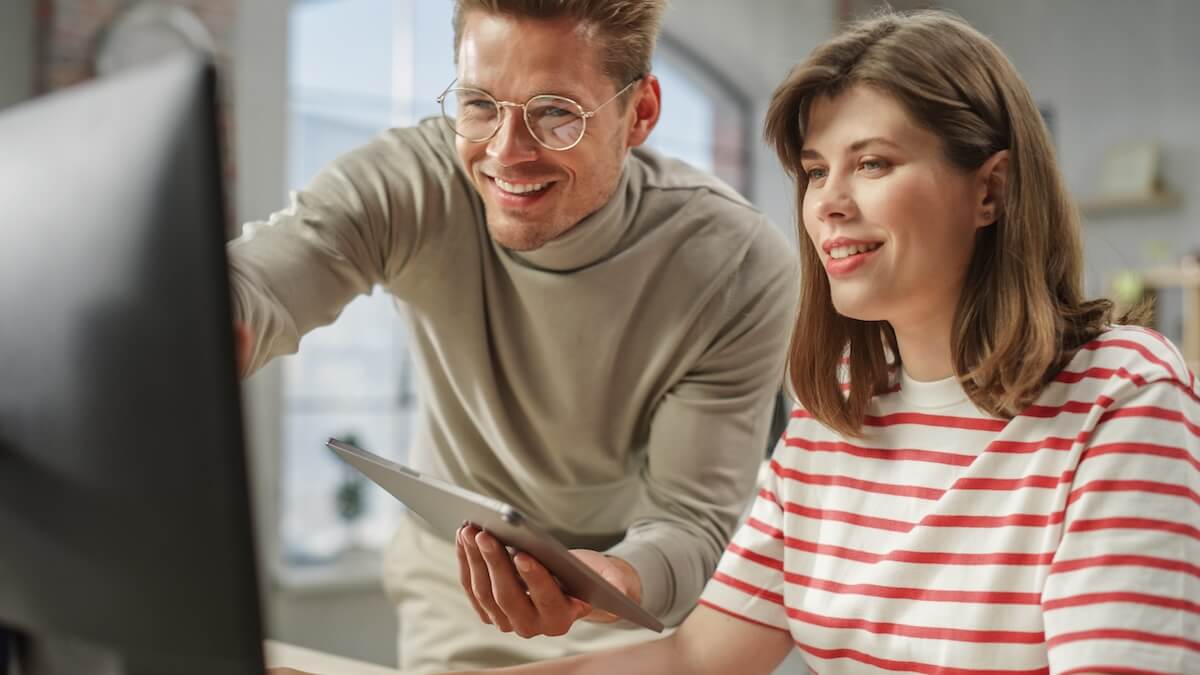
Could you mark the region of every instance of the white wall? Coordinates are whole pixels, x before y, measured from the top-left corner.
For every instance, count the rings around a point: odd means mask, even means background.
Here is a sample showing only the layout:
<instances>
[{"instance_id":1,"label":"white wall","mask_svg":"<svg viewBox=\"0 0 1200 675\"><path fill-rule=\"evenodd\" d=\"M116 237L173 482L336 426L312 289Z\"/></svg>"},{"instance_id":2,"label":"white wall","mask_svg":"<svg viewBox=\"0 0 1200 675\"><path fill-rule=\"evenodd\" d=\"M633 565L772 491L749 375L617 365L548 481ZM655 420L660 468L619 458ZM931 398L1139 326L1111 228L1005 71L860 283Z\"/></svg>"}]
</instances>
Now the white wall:
<instances>
[{"instance_id":1,"label":"white wall","mask_svg":"<svg viewBox=\"0 0 1200 675\"><path fill-rule=\"evenodd\" d=\"M1082 202L1094 195L1100 164L1109 146L1128 141L1155 141L1162 144L1165 185L1184 199L1179 208L1157 212L1129 213L1084 219L1084 237L1089 295L1105 295L1109 278L1116 269L1145 267L1165 261L1156 259L1155 248L1173 257L1200 248L1200 127L1200 42L1194 38L1200 26L1200 2L1189 0L1157 0L1149 3L1123 0L1005 0L943 0L938 4L959 14L1000 44L1027 82L1037 100L1054 108L1056 142L1063 170L1072 193Z\"/></svg>"},{"instance_id":2,"label":"white wall","mask_svg":"<svg viewBox=\"0 0 1200 675\"><path fill-rule=\"evenodd\" d=\"M1005 3L1003 12L993 3L971 0L960 0L947 4L996 40L1008 53L1029 84L1036 98L1052 105L1057 116L1056 130L1060 159L1071 190L1081 200L1094 194L1099 164L1111 143L1147 140L1163 144L1162 172L1166 186L1184 198L1181 208L1161 212L1086 219L1084 230L1089 292L1096 295L1104 292L1113 269L1157 265L1153 250L1159 248L1173 256L1200 249L1200 129L1200 41L1195 40L1200 24L1200 4L1191 0L1159 0L1155 2L1126 2L1119 0L1061 0L1052 4L1026 0Z\"/></svg>"},{"instance_id":3,"label":"white wall","mask_svg":"<svg viewBox=\"0 0 1200 675\"><path fill-rule=\"evenodd\" d=\"M0 5L0 109L23 100L31 96L33 92L33 84L35 37L33 8L34 0L1 0Z\"/></svg>"},{"instance_id":4,"label":"white wall","mask_svg":"<svg viewBox=\"0 0 1200 675\"><path fill-rule=\"evenodd\" d=\"M235 181L234 190L234 216L230 236L235 235L241 222L271 213L281 207L284 188L285 114L286 23L288 0L255 0L238 3L233 46L233 81L224 83L233 96ZM274 589L269 569L271 562L277 558L275 537L279 500L279 376L277 367L265 369L243 384L243 398L255 514L263 573L260 578L265 607L271 607Z\"/></svg>"},{"instance_id":5,"label":"white wall","mask_svg":"<svg viewBox=\"0 0 1200 675\"><path fill-rule=\"evenodd\" d=\"M242 222L267 215L283 206L284 189L286 36L288 0L256 0L238 3L233 50L233 82L226 82L227 90L232 90L234 109L234 156L236 168L234 230ZM272 532L278 519L278 479L279 417L277 369L267 368L246 382L243 389L245 401L248 443L253 461L255 496L254 505L260 530L264 534ZM269 534L259 541L266 561L274 558L274 540Z\"/></svg>"}]
</instances>

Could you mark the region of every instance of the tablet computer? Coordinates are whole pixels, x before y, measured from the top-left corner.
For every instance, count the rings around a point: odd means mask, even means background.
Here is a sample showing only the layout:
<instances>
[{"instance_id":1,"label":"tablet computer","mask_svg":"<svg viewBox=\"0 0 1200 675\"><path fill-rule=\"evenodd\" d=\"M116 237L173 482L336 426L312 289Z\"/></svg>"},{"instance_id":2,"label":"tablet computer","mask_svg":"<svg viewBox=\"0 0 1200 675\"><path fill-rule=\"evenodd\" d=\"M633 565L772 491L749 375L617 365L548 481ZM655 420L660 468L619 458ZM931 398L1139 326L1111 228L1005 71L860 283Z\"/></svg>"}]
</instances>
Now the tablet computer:
<instances>
[{"instance_id":1,"label":"tablet computer","mask_svg":"<svg viewBox=\"0 0 1200 675\"><path fill-rule=\"evenodd\" d=\"M554 575L567 593L601 609L657 632L663 631L663 624L656 618L572 554L565 546L510 505L421 473L336 439L329 439L325 445L369 479L397 498L441 534L452 540L463 523L469 522L490 533L505 545L532 555Z\"/></svg>"}]
</instances>

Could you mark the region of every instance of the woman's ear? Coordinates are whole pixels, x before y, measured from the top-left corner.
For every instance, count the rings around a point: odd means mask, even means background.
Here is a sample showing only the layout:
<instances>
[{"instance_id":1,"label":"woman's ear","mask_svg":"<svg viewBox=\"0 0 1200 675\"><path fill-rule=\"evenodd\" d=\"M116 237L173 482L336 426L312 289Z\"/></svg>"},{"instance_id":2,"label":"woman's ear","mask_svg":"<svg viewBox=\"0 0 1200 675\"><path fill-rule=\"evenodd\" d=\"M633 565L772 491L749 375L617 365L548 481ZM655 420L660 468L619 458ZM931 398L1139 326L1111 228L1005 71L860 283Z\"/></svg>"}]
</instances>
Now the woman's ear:
<instances>
[{"instance_id":1,"label":"woman's ear","mask_svg":"<svg viewBox=\"0 0 1200 675\"><path fill-rule=\"evenodd\" d=\"M661 88L658 80L654 75L648 74L636 85L630 106L633 120L627 135L627 147L635 147L643 144L657 123L661 110Z\"/></svg>"},{"instance_id":2,"label":"woman's ear","mask_svg":"<svg viewBox=\"0 0 1200 675\"><path fill-rule=\"evenodd\" d=\"M986 227L995 223L1000 217L1004 205L1007 186L1010 151L1006 149L997 152L985 161L978 171L977 176L977 186L978 198L975 217L975 224L977 228Z\"/></svg>"}]
</instances>

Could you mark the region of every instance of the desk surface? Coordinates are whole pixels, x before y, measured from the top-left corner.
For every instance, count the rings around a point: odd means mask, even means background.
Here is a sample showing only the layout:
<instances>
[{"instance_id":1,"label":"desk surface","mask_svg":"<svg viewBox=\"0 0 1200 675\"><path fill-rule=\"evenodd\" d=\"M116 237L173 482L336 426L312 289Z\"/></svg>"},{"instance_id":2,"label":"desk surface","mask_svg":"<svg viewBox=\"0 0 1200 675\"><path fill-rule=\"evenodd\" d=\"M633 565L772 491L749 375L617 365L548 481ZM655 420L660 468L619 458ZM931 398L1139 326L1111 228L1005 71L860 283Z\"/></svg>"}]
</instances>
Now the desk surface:
<instances>
[{"instance_id":1,"label":"desk surface","mask_svg":"<svg viewBox=\"0 0 1200 675\"><path fill-rule=\"evenodd\" d=\"M405 675L401 671L293 645L272 640L264 640L266 667L289 667L323 675Z\"/></svg>"}]
</instances>

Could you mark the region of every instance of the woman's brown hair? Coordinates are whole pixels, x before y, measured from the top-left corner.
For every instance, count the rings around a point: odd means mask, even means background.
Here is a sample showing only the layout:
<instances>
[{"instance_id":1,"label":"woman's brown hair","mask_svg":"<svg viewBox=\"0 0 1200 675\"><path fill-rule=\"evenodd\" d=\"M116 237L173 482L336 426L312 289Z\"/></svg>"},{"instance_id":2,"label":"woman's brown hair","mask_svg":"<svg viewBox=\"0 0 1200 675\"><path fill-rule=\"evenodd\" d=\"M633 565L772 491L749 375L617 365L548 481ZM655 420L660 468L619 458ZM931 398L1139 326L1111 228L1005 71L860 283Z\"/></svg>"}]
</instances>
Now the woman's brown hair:
<instances>
[{"instance_id":1,"label":"woman's brown hair","mask_svg":"<svg viewBox=\"0 0 1200 675\"><path fill-rule=\"evenodd\" d=\"M972 401L982 410L1000 417L1012 417L1028 406L1078 349L1098 334L1111 322L1112 304L1106 300L1085 300L1082 290L1082 258L1078 216L1058 170L1049 134L1030 92L1008 58L990 40L958 18L942 12L885 13L852 25L813 51L775 91L765 124L765 136L796 183L802 269L802 297L790 343L788 373L797 400L820 422L848 436L859 436L870 398L890 387L889 367L901 361L894 332L886 322L859 321L837 314L831 300L829 283L814 245L808 240L801 216L807 178L799 166L809 108L816 97L832 97L856 85L868 85L895 98L917 122L940 137L948 161L965 172L976 169L997 152L1009 150L1008 178L997 221L979 232L953 322L951 341L955 371ZM843 393L838 377L839 356L849 353L849 394Z\"/></svg>"}]
</instances>

